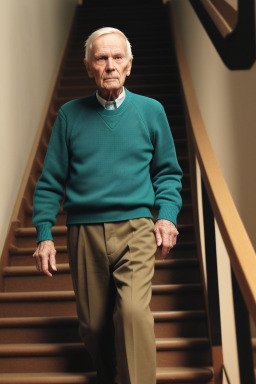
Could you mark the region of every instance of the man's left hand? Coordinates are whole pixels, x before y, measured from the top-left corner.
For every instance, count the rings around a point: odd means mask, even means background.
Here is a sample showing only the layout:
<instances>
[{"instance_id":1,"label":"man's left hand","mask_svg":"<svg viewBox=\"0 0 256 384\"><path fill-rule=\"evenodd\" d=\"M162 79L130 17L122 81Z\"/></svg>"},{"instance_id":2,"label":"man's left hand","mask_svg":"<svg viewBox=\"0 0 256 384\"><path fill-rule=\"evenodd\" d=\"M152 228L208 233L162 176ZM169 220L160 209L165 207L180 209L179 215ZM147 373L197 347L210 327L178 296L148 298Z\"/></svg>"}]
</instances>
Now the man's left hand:
<instances>
[{"instance_id":1,"label":"man's left hand","mask_svg":"<svg viewBox=\"0 0 256 384\"><path fill-rule=\"evenodd\" d=\"M156 222L154 231L156 239L156 242L158 247L162 246L161 259L165 259L169 252L171 248L175 246L179 232L174 224L168 220L162 219L161 219Z\"/></svg>"}]
</instances>

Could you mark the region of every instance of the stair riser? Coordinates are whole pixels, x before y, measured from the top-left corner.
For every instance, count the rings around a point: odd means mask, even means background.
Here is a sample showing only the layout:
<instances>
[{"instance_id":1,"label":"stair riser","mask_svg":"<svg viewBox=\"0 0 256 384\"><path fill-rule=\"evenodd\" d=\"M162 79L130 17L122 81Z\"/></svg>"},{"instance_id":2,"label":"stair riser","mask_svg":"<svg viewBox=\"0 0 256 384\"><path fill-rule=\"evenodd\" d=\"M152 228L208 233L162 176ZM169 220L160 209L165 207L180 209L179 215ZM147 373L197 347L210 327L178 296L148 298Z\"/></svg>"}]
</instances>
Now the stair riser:
<instances>
[{"instance_id":1,"label":"stair riser","mask_svg":"<svg viewBox=\"0 0 256 384\"><path fill-rule=\"evenodd\" d=\"M157 367L174 367L187 366L191 367L206 366L210 366L211 362L209 350L206 349L200 350L195 349L190 351L162 351L157 353Z\"/></svg>"},{"instance_id":2,"label":"stair riser","mask_svg":"<svg viewBox=\"0 0 256 384\"><path fill-rule=\"evenodd\" d=\"M183 321L185 320L180 320L169 322L159 322L155 321L155 331L156 337L161 338L170 338L175 337L173 338L186 337L207 337L208 333L207 325L206 324L205 319L195 319L191 320Z\"/></svg>"},{"instance_id":3,"label":"stair riser","mask_svg":"<svg viewBox=\"0 0 256 384\"><path fill-rule=\"evenodd\" d=\"M1 317L19 317L23 316L27 317L40 316L72 316L76 315L75 299L68 301L57 301L27 302L5 302L0 303L1 309ZM203 299L200 291L198 292L187 292L168 294L153 294L150 307L152 311L163 311L182 310L203 309Z\"/></svg>"},{"instance_id":4,"label":"stair riser","mask_svg":"<svg viewBox=\"0 0 256 384\"><path fill-rule=\"evenodd\" d=\"M15 372L72 372L83 372L87 370L93 370L93 367L90 361L90 358L84 349L83 352L79 353L70 354L66 356L29 356L23 357L17 356L9 357L5 357L1 359L0 373ZM157 352L157 366L160 367L166 366L173 367L185 366L196 367L201 365L206 366L210 365L209 351L205 350L200 351L196 350L182 351L171 351Z\"/></svg>"},{"instance_id":5,"label":"stair riser","mask_svg":"<svg viewBox=\"0 0 256 384\"><path fill-rule=\"evenodd\" d=\"M155 269L155 272L153 280L153 284L157 285L158 284L180 284L199 283L200 281L200 274L198 268L194 267L186 267L186 265L182 266L184 267L176 268Z\"/></svg>"},{"instance_id":6,"label":"stair riser","mask_svg":"<svg viewBox=\"0 0 256 384\"><path fill-rule=\"evenodd\" d=\"M76 307L75 300L65 302L59 301L49 302L37 302L39 301L32 302L19 302L15 303L11 302L0 302L1 314L1 318L12 317L31 317L36 316L42 317L47 316L45 317L52 316L76 316Z\"/></svg>"},{"instance_id":7,"label":"stair riser","mask_svg":"<svg viewBox=\"0 0 256 384\"><path fill-rule=\"evenodd\" d=\"M11 255L10 258L10 266L31 266L35 265L35 261L33 257L32 256L32 252L31 254L23 255ZM68 261L68 257L66 253L57 253L56 257L57 263L57 264L61 264L69 262Z\"/></svg>"},{"instance_id":8,"label":"stair riser","mask_svg":"<svg viewBox=\"0 0 256 384\"><path fill-rule=\"evenodd\" d=\"M5 276L4 280L5 292L30 292L53 291L61 291L64 286L66 290L72 290L73 288L72 281L70 273L64 273L58 272L52 277L54 278L49 278L39 273L33 275L11 276ZM189 267L184 266L183 268L172 268L160 269L156 268L152 283L156 285L159 284L165 284L198 283L200 282L200 275L197 269Z\"/></svg>"},{"instance_id":9,"label":"stair riser","mask_svg":"<svg viewBox=\"0 0 256 384\"><path fill-rule=\"evenodd\" d=\"M0 328L0 336L1 344L11 344L34 343L58 343L79 342L81 341L78 333L78 324L74 325L72 324L65 326L61 325L54 327L24 327L10 328L6 327ZM181 321L165 322L158 323L160 322L155 321L155 334L156 338L189 337L207 337L207 330L205 325L205 321L202 319L200 320Z\"/></svg>"},{"instance_id":10,"label":"stair riser","mask_svg":"<svg viewBox=\"0 0 256 384\"><path fill-rule=\"evenodd\" d=\"M172 294L161 294L153 295L150 306L152 311L169 311L190 310L199 310L203 309L204 303L203 305L203 300L201 292L187 292Z\"/></svg>"},{"instance_id":11,"label":"stair riser","mask_svg":"<svg viewBox=\"0 0 256 384\"><path fill-rule=\"evenodd\" d=\"M87 353L84 353L80 355L68 356L44 356L18 357L16 356L8 358L1 358L0 373L17 372L21 373L52 372L83 372L93 370L93 366Z\"/></svg>"},{"instance_id":12,"label":"stair riser","mask_svg":"<svg viewBox=\"0 0 256 384\"><path fill-rule=\"evenodd\" d=\"M36 234L32 236L21 237L17 238L16 246L21 247L21 248L34 247L35 250L37 246L36 238ZM56 246L63 246L67 245L66 236L67 235L54 235L54 242Z\"/></svg>"},{"instance_id":13,"label":"stair riser","mask_svg":"<svg viewBox=\"0 0 256 384\"><path fill-rule=\"evenodd\" d=\"M72 290L73 288L72 281L70 273L56 273L53 278L49 278L45 276L38 273L38 274L31 276L6 276L4 280L5 288L5 292L27 292L58 291L62 291L64 286L66 290Z\"/></svg>"},{"instance_id":14,"label":"stair riser","mask_svg":"<svg viewBox=\"0 0 256 384\"><path fill-rule=\"evenodd\" d=\"M34 343L68 343L81 342L78 332L78 324L75 325L77 326L71 325L64 326L62 325L54 327L35 327L5 328L0 328L0 336L1 344L11 344Z\"/></svg>"}]
</instances>

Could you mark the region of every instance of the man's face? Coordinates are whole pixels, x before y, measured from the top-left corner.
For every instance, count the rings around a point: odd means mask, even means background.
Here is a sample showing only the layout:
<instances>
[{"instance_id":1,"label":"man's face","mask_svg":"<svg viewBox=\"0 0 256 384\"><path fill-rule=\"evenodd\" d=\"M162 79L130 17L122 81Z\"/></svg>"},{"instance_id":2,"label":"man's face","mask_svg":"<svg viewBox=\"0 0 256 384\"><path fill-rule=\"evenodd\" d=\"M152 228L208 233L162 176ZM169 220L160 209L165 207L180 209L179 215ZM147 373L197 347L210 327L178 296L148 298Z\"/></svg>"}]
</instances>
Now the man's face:
<instances>
[{"instance_id":1,"label":"man's face","mask_svg":"<svg viewBox=\"0 0 256 384\"><path fill-rule=\"evenodd\" d=\"M99 37L93 42L90 59L90 62L84 61L89 76L94 78L99 90L100 95L107 100L113 100L117 98L122 91L125 80L130 74L132 63L132 58L127 58L127 47L125 39L119 33L111 33L109 34L105 34Z\"/></svg>"}]
</instances>

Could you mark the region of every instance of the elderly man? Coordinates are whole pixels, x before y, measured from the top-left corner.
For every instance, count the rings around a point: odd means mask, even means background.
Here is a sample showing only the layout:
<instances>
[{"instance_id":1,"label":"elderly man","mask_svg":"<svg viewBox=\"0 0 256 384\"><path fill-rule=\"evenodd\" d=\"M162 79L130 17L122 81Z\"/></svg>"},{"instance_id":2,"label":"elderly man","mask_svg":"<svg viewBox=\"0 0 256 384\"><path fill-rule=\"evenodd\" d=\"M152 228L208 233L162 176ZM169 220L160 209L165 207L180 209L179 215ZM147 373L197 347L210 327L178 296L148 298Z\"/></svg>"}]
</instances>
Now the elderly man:
<instances>
[{"instance_id":1,"label":"elderly man","mask_svg":"<svg viewBox=\"0 0 256 384\"><path fill-rule=\"evenodd\" d=\"M91 355L97 371L100 383L137 384L154 384L156 380L156 358L153 317L149 308L151 297L151 282L154 270L154 256L157 246L162 246L163 259L175 244L178 233L175 225L181 205L180 193L182 172L178 164L174 145L167 119L161 104L155 100L132 93L123 87L126 77L130 75L133 58L130 43L122 32L113 28L103 28L94 32L86 42L86 54L84 62L89 76L95 79L98 90L91 96L71 101L61 107L53 129L42 173L35 190L33 222L37 229L38 247L34 254L38 270L49 276L56 270L54 245L51 230L56 221L60 201L66 189L64 207L67 214L69 262L76 296L80 335ZM154 205L160 211L155 225L150 210Z\"/></svg>"}]
</instances>

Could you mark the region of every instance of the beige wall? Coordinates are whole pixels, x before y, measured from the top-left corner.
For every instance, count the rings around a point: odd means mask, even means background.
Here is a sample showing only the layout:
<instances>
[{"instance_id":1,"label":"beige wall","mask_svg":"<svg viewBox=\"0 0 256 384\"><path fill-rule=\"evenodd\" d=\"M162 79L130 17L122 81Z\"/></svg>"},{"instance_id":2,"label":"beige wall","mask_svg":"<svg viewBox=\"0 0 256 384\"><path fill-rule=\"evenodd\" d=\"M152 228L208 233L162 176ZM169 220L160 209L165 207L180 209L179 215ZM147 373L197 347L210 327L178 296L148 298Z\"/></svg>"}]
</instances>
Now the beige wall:
<instances>
[{"instance_id":1,"label":"beige wall","mask_svg":"<svg viewBox=\"0 0 256 384\"><path fill-rule=\"evenodd\" d=\"M8 225L29 155L49 93L54 76L70 27L76 5L76 0L0 0L0 85L0 175L1 179L0 200L0 255L6 235Z\"/></svg>"},{"instance_id":2,"label":"beige wall","mask_svg":"<svg viewBox=\"0 0 256 384\"><path fill-rule=\"evenodd\" d=\"M254 246L256 249L256 233L255 228L256 206L256 179L255 175L256 155L256 64L249 71L231 71L226 68L199 21L190 4L187 0L173 0L178 19L181 34L190 70L203 119L212 145L217 159L238 210Z\"/></svg>"}]
</instances>

